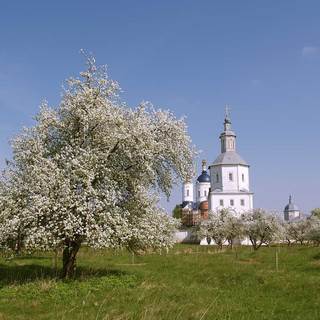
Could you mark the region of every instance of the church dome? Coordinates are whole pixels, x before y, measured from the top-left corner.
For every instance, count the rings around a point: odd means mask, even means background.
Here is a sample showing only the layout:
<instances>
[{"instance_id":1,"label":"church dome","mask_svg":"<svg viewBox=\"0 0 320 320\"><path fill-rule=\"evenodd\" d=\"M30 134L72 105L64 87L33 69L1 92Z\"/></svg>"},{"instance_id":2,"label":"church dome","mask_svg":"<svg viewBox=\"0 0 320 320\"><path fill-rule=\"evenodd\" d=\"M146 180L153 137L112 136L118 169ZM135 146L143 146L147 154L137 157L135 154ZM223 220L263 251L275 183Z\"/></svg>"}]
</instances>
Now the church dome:
<instances>
[{"instance_id":1,"label":"church dome","mask_svg":"<svg viewBox=\"0 0 320 320\"><path fill-rule=\"evenodd\" d=\"M210 177L208 173L206 173L208 172L204 170L198 178L197 181L200 183L204 183L209 182L210 184Z\"/></svg>"},{"instance_id":2,"label":"church dome","mask_svg":"<svg viewBox=\"0 0 320 320\"><path fill-rule=\"evenodd\" d=\"M285 207L284 211L288 212L293 211L299 211L299 207L292 202L292 196L289 197L289 202Z\"/></svg>"},{"instance_id":3,"label":"church dome","mask_svg":"<svg viewBox=\"0 0 320 320\"><path fill-rule=\"evenodd\" d=\"M292 203L287 205L286 204L285 211L299 211L299 207L296 205Z\"/></svg>"}]
</instances>

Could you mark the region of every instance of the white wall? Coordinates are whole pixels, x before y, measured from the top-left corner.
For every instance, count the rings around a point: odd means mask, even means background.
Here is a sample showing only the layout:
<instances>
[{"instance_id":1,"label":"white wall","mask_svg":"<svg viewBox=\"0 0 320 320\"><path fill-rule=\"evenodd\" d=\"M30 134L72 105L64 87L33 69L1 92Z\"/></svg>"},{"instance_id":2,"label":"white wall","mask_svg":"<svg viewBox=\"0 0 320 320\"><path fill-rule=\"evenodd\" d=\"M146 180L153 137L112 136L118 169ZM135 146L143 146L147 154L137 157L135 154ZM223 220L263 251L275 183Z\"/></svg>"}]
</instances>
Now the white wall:
<instances>
[{"instance_id":1,"label":"white wall","mask_svg":"<svg viewBox=\"0 0 320 320\"><path fill-rule=\"evenodd\" d=\"M222 190L225 191L239 191L238 180L238 166L223 166L222 169ZM230 180L229 175L230 173L232 176L232 180Z\"/></svg>"},{"instance_id":2,"label":"white wall","mask_svg":"<svg viewBox=\"0 0 320 320\"><path fill-rule=\"evenodd\" d=\"M194 230L192 229L185 229L187 230L176 231L174 235L175 242L178 243L184 243L182 242L189 243L198 243L197 236Z\"/></svg>"},{"instance_id":3,"label":"white wall","mask_svg":"<svg viewBox=\"0 0 320 320\"><path fill-rule=\"evenodd\" d=\"M197 202L202 203L200 202L207 201L209 196L210 182L203 182L201 183L197 182L196 187L196 196ZM200 192L200 197L199 195Z\"/></svg>"},{"instance_id":4,"label":"white wall","mask_svg":"<svg viewBox=\"0 0 320 320\"><path fill-rule=\"evenodd\" d=\"M210 207L209 209L213 211L224 208L228 208L232 210L234 210L239 214L245 211L250 210L253 208L253 195L251 194L246 193L242 194L237 193L231 194L233 193L227 193L211 192L210 195L210 202L209 200ZM223 206L220 205L220 200L223 200ZM244 200L244 205L241 205L241 200ZM231 204L231 200L233 200L233 205Z\"/></svg>"},{"instance_id":5,"label":"white wall","mask_svg":"<svg viewBox=\"0 0 320 320\"><path fill-rule=\"evenodd\" d=\"M300 218L300 211L298 210L294 211L290 211L289 214L289 221L293 219Z\"/></svg>"},{"instance_id":6,"label":"white wall","mask_svg":"<svg viewBox=\"0 0 320 320\"><path fill-rule=\"evenodd\" d=\"M210 168L211 186L211 190L213 191L218 189L222 190L222 173L221 166L211 166ZM218 181L217 178L217 174L218 176Z\"/></svg>"},{"instance_id":7,"label":"white wall","mask_svg":"<svg viewBox=\"0 0 320 320\"><path fill-rule=\"evenodd\" d=\"M250 190L249 167L243 166L238 166L238 173L239 171L238 178L239 190L244 190L248 191Z\"/></svg>"},{"instance_id":8,"label":"white wall","mask_svg":"<svg viewBox=\"0 0 320 320\"><path fill-rule=\"evenodd\" d=\"M192 201L193 203L194 199L193 188L193 183L189 182L188 183L184 183L182 189L182 202L185 201Z\"/></svg>"},{"instance_id":9,"label":"white wall","mask_svg":"<svg viewBox=\"0 0 320 320\"><path fill-rule=\"evenodd\" d=\"M244 190L249 191L249 167L240 165L223 165L219 166L210 166L211 184L212 188L210 189L213 191L218 189L222 191L232 191L232 192ZM231 182L229 174L232 174L232 180ZM220 179L217 181L217 173ZM243 176L244 179L242 179L242 174Z\"/></svg>"}]
</instances>

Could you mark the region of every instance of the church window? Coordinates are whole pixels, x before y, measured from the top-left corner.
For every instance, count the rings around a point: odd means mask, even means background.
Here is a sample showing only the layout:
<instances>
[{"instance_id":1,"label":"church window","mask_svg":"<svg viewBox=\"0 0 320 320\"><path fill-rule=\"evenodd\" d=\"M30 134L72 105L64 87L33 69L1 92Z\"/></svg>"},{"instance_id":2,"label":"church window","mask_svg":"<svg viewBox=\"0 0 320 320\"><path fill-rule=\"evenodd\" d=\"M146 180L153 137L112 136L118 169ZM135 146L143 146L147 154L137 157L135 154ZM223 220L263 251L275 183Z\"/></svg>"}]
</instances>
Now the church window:
<instances>
[{"instance_id":1,"label":"church window","mask_svg":"<svg viewBox=\"0 0 320 320\"><path fill-rule=\"evenodd\" d=\"M232 198L230 201L230 206L234 206L234 200Z\"/></svg>"},{"instance_id":2,"label":"church window","mask_svg":"<svg viewBox=\"0 0 320 320\"><path fill-rule=\"evenodd\" d=\"M219 174L217 172L216 177L216 182L219 183Z\"/></svg>"},{"instance_id":3,"label":"church window","mask_svg":"<svg viewBox=\"0 0 320 320\"><path fill-rule=\"evenodd\" d=\"M187 189L187 197L189 197L189 189Z\"/></svg>"},{"instance_id":4,"label":"church window","mask_svg":"<svg viewBox=\"0 0 320 320\"><path fill-rule=\"evenodd\" d=\"M243 199L240 200L241 206L244 206L245 204L245 200Z\"/></svg>"},{"instance_id":5,"label":"church window","mask_svg":"<svg viewBox=\"0 0 320 320\"><path fill-rule=\"evenodd\" d=\"M223 199L220 199L220 206L224 206L224 202Z\"/></svg>"},{"instance_id":6,"label":"church window","mask_svg":"<svg viewBox=\"0 0 320 320\"><path fill-rule=\"evenodd\" d=\"M232 181L233 181L233 174L231 173L229 173L229 180Z\"/></svg>"},{"instance_id":7,"label":"church window","mask_svg":"<svg viewBox=\"0 0 320 320\"><path fill-rule=\"evenodd\" d=\"M198 193L199 198L201 194L200 193L200 189L198 192Z\"/></svg>"},{"instance_id":8,"label":"church window","mask_svg":"<svg viewBox=\"0 0 320 320\"><path fill-rule=\"evenodd\" d=\"M207 196L207 191L205 189L204 194L204 196Z\"/></svg>"},{"instance_id":9,"label":"church window","mask_svg":"<svg viewBox=\"0 0 320 320\"><path fill-rule=\"evenodd\" d=\"M242 174L242 182L244 182L244 174Z\"/></svg>"}]
</instances>

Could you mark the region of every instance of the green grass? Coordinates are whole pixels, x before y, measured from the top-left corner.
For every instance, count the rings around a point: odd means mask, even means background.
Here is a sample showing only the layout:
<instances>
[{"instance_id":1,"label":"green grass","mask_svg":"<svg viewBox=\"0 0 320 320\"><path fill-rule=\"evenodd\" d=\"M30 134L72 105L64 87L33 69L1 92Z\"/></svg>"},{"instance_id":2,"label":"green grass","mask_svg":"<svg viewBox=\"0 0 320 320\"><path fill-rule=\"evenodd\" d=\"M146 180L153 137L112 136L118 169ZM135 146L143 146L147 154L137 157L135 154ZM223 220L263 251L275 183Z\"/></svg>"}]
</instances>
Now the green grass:
<instances>
[{"instance_id":1,"label":"green grass","mask_svg":"<svg viewBox=\"0 0 320 320\"><path fill-rule=\"evenodd\" d=\"M133 265L131 255L125 252L95 251L84 247L79 254L76 280L70 281L58 280L52 267L52 257L48 254L40 254L16 258L9 261L0 258L0 319L118 319L234 319L238 320L259 319L320 319L320 248L304 247L280 248L279 257L279 272L275 267L275 248L262 248L257 252L252 252L249 247L239 249L237 254L233 251L216 252L216 248L184 245L178 245L167 254L150 254L136 257Z\"/></svg>"}]
</instances>

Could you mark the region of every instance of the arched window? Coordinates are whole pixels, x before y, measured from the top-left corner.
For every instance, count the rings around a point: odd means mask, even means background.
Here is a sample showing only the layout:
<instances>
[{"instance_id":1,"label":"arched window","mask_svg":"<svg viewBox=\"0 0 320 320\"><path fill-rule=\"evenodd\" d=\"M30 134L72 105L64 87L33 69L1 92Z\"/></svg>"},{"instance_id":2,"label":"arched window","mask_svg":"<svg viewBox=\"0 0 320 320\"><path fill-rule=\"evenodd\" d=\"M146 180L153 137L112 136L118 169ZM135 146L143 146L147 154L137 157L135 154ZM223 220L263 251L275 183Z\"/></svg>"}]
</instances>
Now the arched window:
<instances>
[{"instance_id":1,"label":"arched window","mask_svg":"<svg viewBox=\"0 0 320 320\"><path fill-rule=\"evenodd\" d=\"M217 172L216 177L216 182L219 183L219 174Z\"/></svg>"},{"instance_id":2,"label":"arched window","mask_svg":"<svg viewBox=\"0 0 320 320\"><path fill-rule=\"evenodd\" d=\"M189 197L189 189L187 189L187 197Z\"/></svg>"},{"instance_id":3,"label":"arched window","mask_svg":"<svg viewBox=\"0 0 320 320\"><path fill-rule=\"evenodd\" d=\"M207 196L207 190L204 191L204 196Z\"/></svg>"},{"instance_id":4,"label":"arched window","mask_svg":"<svg viewBox=\"0 0 320 320\"><path fill-rule=\"evenodd\" d=\"M242 174L242 182L244 182L245 178L244 174Z\"/></svg>"},{"instance_id":5,"label":"arched window","mask_svg":"<svg viewBox=\"0 0 320 320\"><path fill-rule=\"evenodd\" d=\"M199 198L201 194L200 193L200 189L198 192L198 196Z\"/></svg>"},{"instance_id":6,"label":"arched window","mask_svg":"<svg viewBox=\"0 0 320 320\"><path fill-rule=\"evenodd\" d=\"M231 173L229 173L229 180L232 181L233 181L233 174Z\"/></svg>"}]
</instances>

